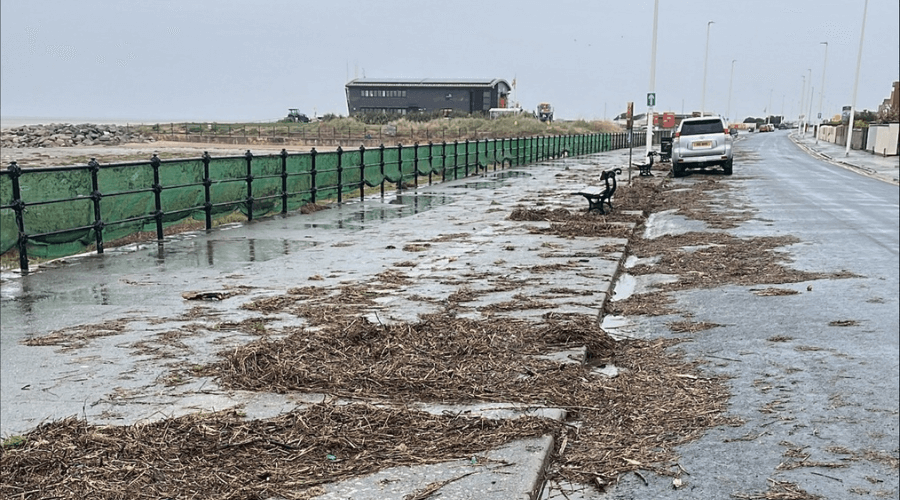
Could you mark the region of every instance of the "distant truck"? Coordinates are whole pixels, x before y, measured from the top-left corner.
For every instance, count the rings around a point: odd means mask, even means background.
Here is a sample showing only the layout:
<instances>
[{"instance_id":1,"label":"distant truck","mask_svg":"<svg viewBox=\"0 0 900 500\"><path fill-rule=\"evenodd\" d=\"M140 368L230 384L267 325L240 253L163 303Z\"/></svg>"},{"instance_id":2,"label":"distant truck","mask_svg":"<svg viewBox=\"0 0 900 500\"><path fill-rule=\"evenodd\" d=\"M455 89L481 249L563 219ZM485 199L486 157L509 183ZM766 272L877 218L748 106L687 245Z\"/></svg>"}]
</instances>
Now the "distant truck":
<instances>
[{"instance_id":1,"label":"distant truck","mask_svg":"<svg viewBox=\"0 0 900 500\"><path fill-rule=\"evenodd\" d=\"M525 111L521 108L492 108L489 110L490 118L495 120L504 116L515 116L520 114Z\"/></svg>"},{"instance_id":2,"label":"distant truck","mask_svg":"<svg viewBox=\"0 0 900 500\"><path fill-rule=\"evenodd\" d=\"M553 110L552 106L548 103L544 102L539 104L537 108L537 116L541 122L548 122L548 123L553 121Z\"/></svg>"},{"instance_id":3,"label":"distant truck","mask_svg":"<svg viewBox=\"0 0 900 500\"><path fill-rule=\"evenodd\" d=\"M289 108L289 112L284 121L290 122L301 123L309 123L310 119L306 115L299 112L299 109L293 108Z\"/></svg>"}]
</instances>

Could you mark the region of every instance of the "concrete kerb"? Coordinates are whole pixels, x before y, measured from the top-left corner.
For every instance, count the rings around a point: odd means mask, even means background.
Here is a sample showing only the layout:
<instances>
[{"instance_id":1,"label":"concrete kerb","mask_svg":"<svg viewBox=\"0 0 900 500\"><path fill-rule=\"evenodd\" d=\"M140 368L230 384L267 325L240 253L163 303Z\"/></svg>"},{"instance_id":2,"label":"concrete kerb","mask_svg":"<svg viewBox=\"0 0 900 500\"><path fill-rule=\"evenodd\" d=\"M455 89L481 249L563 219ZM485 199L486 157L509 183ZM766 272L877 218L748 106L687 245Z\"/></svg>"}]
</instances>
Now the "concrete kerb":
<instances>
[{"instance_id":1,"label":"concrete kerb","mask_svg":"<svg viewBox=\"0 0 900 500\"><path fill-rule=\"evenodd\" d=\"M896 157L889 158L877 156L867 152L855 150L852 159L844 159L840 157L845 153L842 146L829 143L821 143L816 146L814 137L799 137L796 132L791 132L788 137L799 147L812 156L836 166L851 170L867 176L900 186L900 158Z\"/></svg>"}]
</instances>

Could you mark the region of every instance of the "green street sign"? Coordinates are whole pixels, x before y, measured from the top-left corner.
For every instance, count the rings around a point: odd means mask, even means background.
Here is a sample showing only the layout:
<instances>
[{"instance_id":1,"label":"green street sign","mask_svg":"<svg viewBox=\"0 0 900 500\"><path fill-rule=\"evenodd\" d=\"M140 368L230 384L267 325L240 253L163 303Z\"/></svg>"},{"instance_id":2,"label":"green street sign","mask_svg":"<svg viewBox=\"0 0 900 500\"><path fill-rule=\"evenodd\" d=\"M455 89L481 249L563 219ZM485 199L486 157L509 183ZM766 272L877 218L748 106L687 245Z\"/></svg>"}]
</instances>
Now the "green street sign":
<instances>
[{"instance_id":1,"label":"green street sign","mask_svg":"<svg viewBox=\"0 0 900 500\"><path fill-rule=\"evenodd\" d=\"M656 94L654 93L648 93L647 96L647 105L650 106L655 106L656 100Z\"/></svg>"}]
</instances>

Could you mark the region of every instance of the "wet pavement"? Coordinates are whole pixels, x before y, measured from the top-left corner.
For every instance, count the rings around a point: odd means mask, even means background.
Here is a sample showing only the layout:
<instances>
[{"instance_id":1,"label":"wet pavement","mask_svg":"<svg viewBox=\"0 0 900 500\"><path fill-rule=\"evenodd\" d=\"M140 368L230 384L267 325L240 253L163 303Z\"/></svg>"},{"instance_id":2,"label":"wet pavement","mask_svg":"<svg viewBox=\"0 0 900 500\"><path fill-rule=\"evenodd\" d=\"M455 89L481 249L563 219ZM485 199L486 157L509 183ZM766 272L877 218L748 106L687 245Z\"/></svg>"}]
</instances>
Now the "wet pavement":
<instances>
[{"instance_id":1,"label":"wet pavement","mask_svg":"<svg viewBox=\"0 0 900 500\"><path fill-rule=\"evenodd\" d=\"M460 283L471 290L494 289L497 280L517 280L523 287L481 295L466 314L478 316L477 304L508 301L514 294L537 295L557 290L544 309L494 313L537 318L548 312L598 315L611 291L612 280L624 261L626 238L569 238L529 231L550 226L548 222L509 221L507 217L515 207L586 210L584 199L570 193L595 189L600 170L628 165L627 149L575 158L558 159L396 193L347 202L310 214L292 214L154 241L44 263L25 277L10 271L2 277L2 383L0 387L3 437L23 433L42 422L76 415L94 424L125 424L241 405L249 418L266 418L323 398L315 393L282 395L226 390L207 378L191 378L175 385L165 383L177 366L198 366L215 360L219 351L254 340L256 336L228 329L200 328L173 346L162 339L197 320L191 310L202 305L206 321L237 322L260 316L239 306L255 299L279 295L296 286L336 287L359 282L378 287L378 273L400 269L412 282L398 290L385 288L370 319L378 322L415 321L420 314L438 311L442 299L459 290ZM551 436L515 442L492 453L509 465L495 471L485 467L441 490L444 498L493 498L533 498L554 443ZM455 474L464 463L450 463L390 472L395 491L411 491L432 479ZM485 408L466 406L467 411L502 419L538 412L562 420L564 411L492 404ZM350 482L329 486L326 498L345 498L352 489L354 498L383 498L387 492ZM303 320L288 315L266 318L275 327L299 325ZM54 345L28 346L23 341L53 334ZM545 354L583 363L584 351ZM183 298L203 295L223 300L200 301ZM420 405L425 411L447 411L446 407ZM535 271L540 266L559 266L553 273Z\"/></svg>"},{"instance_id":2,"label":"wet pavement","mask_svg":"<svg viewBox=\"0 0 900 500\"><path fill-rule=\"evenodd\" d=\"M864 151L850 149L848 155L845 145L834 144L823 140L818 140L809 133L804 135L792 130L790 137L792 141L812 155L836 165L851 169L880 180L895 184L900 183L900 156L884 156Z\"/></svg>"},{"instance_id":3,"label":"wet pavement","mask_svg":"<svg viewBox=\"0 0 900 500\"><path fill-rule=\"evenodd\" d=\"M474 290L492 289L497 278L525 281L525 288L478 297L483 303L508 301L512 293L534 295L561 288L572 290L552 302L552 311L595 314L612 334L628 320L598 315L614 291L621 298L672 278L666 275L631 277L626 270L637 262L625 259L627 240L620 238L568 238L529 232L530 227L547 227L549 223L506 220L513 207L584 210L584 199L569 193L595 188L600 171L628 165L628 150L549 161L380 197L349 202L307 215L293 214L168 238L161 244L150 242L109 250L104 254L71 257L44 264L25 277L5 272L0 297L2 336L2 384L0 388L0 433L3 437L23 433L41 422L76 415L96 424L128 425L135 422L241 406L249 418L266 418L323 398L317 394L273 394L227 390L204 378L193 378L175 386L164 383L176 365L211 363L222 349L247 343L257 337L237 331L201 329L174 348L158 340L168 333L195 321L190 311L200 305L217 321L239 322L259 315L240 308L242 304L301 286L336 287L357 282L377 286L379 273L400 268L411 283L379 293L379 310L369 312L374 322L413 321L421 314L436 311L441 299L458 290L457 281ZM556 446L550 436L513 442L487 455L503 468L473 467L466 459L419 467L388 469L374 475L329 485L321 498L400 499L426 485L448 480L439 498L541 498L543 468ZM897 157L883 159L854 150L842 165L896 184ZM562 420L563 410L494 404L464 407L473 414L506 419L535 412ZM659 213L648 221L647 238L682 230L693 222L670 213ZM21 341L62 331L70 340L51 346L26 346ZM835 158L826 144L792 138L812 154ZM184 293L217 293L220 301L185 300ZM537 309L507 313L536 319L549 310ZM297 317L275 316L272 326L299 324ZM534 266L566 264L552 273L534 273ZM582 363L584 353L546 353ZM439 412L461 408L420 405L423 410ZM416 295L435 299L435 303L412 300Z\"/></svg>"}]
</instances>

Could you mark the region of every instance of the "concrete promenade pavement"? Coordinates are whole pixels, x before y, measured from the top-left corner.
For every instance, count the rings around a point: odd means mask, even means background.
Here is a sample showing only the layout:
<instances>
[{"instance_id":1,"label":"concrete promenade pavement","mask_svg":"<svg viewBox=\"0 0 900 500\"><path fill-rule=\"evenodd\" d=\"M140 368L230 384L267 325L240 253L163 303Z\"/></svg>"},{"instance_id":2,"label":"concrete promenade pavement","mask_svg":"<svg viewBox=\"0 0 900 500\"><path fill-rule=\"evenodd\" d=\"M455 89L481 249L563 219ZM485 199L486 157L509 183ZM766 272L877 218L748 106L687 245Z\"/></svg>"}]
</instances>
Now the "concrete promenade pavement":
<instances>
[{"instance_id":1,"label":"concrete promenade pavement","mask_svg":"<svg viewBox=\"0 0 900 500\"><path fill-rule=\"evenodd\" d=\"M900 184L900 156L884 156L864 151L851 149L848 156L845 146L832 143L822 140L817 141L810 132L804 136L793 130L790 134L792 141L812 155L836 165L855 170L871 177L895 184Z\"/></svg>"},{"instance_id":2,"label":"concrete promenade pavement","mask_svg":"<svg viewBox=\"0 0 900 500\"><path fill-rule=\"evenodd\" d=\"M378 290L378 309L360 312L377 322L415 321L420 314L438 310L442 299L460 290L489 291L510 279L524 283L520 289L483 293L458 314L483 318L482 306L513 300L514 295L547 297L548 308L486 313L538 319L548 312L599 315L612 291L613 281L624 261L628 239L609 237L564 237L531 230L549 227L548 221L512 221L507 218L514 208L585 210L588 202L572 192L599 190L600 171L629 165L628 149L536 163L403 191L391 197L349 201L312 214L290 214L166 240L164 249L152 243L49 262L24 277L4 274L2 300L2 436L21 434L42 422L76 415L98 425L121 425L241 405L248 418L267 418L322 399L322 395L253 393L218 387L213 380L200 378L173 387L164 383L171 359L147 357L138 347L199 320L188 314L199 303L183 299L185 293L214 290L241 291L219 301L202 303L211 310L212 322L248 320L258 314L240 308L243 303L280 294L295 286L339 287L352 282ZM440 498L499 500L540 498L545 467L556 445L551 435L514 442L485 454L486 460L452 459L443 464L387 469L376 474L326 486L322 499L404 499L440 484ZM502 403L442 406L410 402L413 407L432 412L465 412L497 419L536 414L563 420L564 410ZM176 356L196 364L212 362L223 345L239 345L253 338L236 332L192 330L190 345ZM126 325L77 342L36 347L22 345L23 338L57 332L79 336L79 325ZM395 291L379 285L378 275L390 269L407 275L411 283ZM563 363L584 363L584 348L545 354ZM297 326L303 322L286 314L267 324L269 328ZM654 176L640 181L662 182L667 172L656 171ZM637 148L631 160L637 163L642 148ZM629 182L627 169L619 182ZM424 303L414 297L437 299Z\"/></svg>"}]
</instances>

